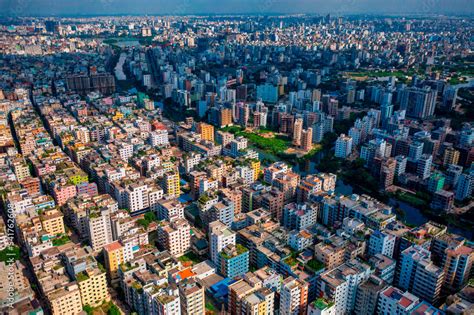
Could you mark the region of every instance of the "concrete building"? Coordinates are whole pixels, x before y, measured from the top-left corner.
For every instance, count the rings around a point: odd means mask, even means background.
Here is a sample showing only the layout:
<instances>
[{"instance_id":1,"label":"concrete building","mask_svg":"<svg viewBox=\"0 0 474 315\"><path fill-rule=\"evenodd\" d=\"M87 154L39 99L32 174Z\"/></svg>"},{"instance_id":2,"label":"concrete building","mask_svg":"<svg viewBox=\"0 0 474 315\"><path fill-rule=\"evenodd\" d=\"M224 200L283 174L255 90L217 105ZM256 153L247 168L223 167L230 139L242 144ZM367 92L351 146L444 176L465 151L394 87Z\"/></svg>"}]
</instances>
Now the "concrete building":
<instances>
[{"instance_id":1,"label":"concrete building","mask_svg":"<svg viewBox=\"0 0 474 315\"><path fill-rule=\"evenodd\" d=\"M335 150L335 156L339 158L345 158L349 156L351 154L352 150L352 138L343 134L342 133L336 141Z\"/></svg>"},{"instance_id":2,"label":"concrete building","mask_svg":"<svg viewBox=\"0 0 474 315\"><path fill-rule=\"evenodd\" d=\"M434 304L439 299L444 276L444 271L440 268L434 265L431 260L431 255L429 251L419 246L415 245L408 248L401 253L398 281L398 287L403 290L407 290L411 292L422 299Z\"/></svg>"},{"instance_id":3,"label":"concrete building","mask_svg":"<svg viewBox=\"0 0 474 315\"><path fill-rule=\"evenodd\" d=\"M373 256L377 254L382 254L391 258L393 255L394 250L396 241L396 237L390 234L385 233L377 230L373 232L370 236L368 248L368 255L369 257Z\"/></svg>"},{"instance_id":4,"label":"concrete building","mask_svg":"<svg viewBox=\"0 0 474 315\"><path fill-rule=\"evenodd\" d=\"M360 284L357 288L356 300L354 310L355 314L376 314L377 308L377 304L379 293L387 287L387 284L383 280L376 276L372 275L366 281Z\"/></svg>"},{"instance_id":5,"label":"concrete building","mask_svg":"<svg viewBox=\"0 0 474 315\"><path fill-rule=\"evenodd\" d=\"M97 268L92 269L88 269L76 275L77 281L81 295L82 305L89 305L92 307L100 306L104 301L109 301L110 297L108 291L108 289L106 277L106 273L101 271Z\"/></svg>"},{"instance_id":6,"label":"concrete building","mask_svg":"<svg viewBox=\"0 0 474 315\"><path fill-rule=\"evenodd\" d=\"M419 301L418 297L408 292L404 292L396 287L391 286L383 290L379 295L379 299L377 309L377 314L383 315L402 314L412 314L410 313L415 307Z\"/></svg>"},{"instance_id":7,"label":"concrete building","mask_svg":"<svg viewBox=\"0 0 474 315\"><path fill-rule=\"evenodd\" d=\"M46 294L46 299L52 314L81 314L83 306L81 300L81 296L78 284L76 282L72 282L62 287L51 291Z\"/></svg>"},{"instance_id":8,"label":"concrete building","mask_svg":"<svg viewBox=\"0 0 474 315\"><path fill-rule=\"evenodd\" d=\"M419 159L417 163L417 174L422 180L429 178L431 174L432 159L432 155L424 154L419 158Z\"/></svg>"},{"instance_id":9,"label":"concrete building","mask_svg":"<svg viewBox=\"0 0 474 315\"><path fill-rule=\"evenodd\" d=\"M187 315L201 315L205 314L205 297L204 286L200 282L195 280L191 278L187 278L179 283L179 293L181 306L181 310L182 314Z\"/></svg>"},{"instance_id":10,"label":"concrete building","mask_svg":"<svg viewBox=\"0 0 474 315\"><path fill-rule=\"evenodd\" d=\"M370 266L357 260L350 260L332 270L327 271L322 273L319 289L320 296L325 297L334 302L337 314L343 314L352 312L355 307L357 288L360 284L368 279L372 273Z\"/></svg>"},{"instance_id":11,"label":"concrete building","mask_svg":"<svg viewBox=\"0 0 474 315\"><path fill-rule=\"evenodd\" d=\"M181 219L176 219L170 222L164 221L160 222L158 229L158 238L160 245L164 247L171 255L180 256L184 254L189 250L191 245L191 241L190 226L187 220L180 218Z\"/></svg>"},{"instance_id":12,"label":"concrete building","mask_svg":"<svg viewBox=\"0 0 474 315\"><path fill-rule=\"evenodd\" d=\"M220 251L219 256L219 260L220 272L224 277L229 278L233 278L245 274L249 269L249 250L243 246L239 244L229 244Z\"/></svg>"},{"instance_id":13,"label":"concrete building","mask_svg":"<svg viewBox=\"0 0 474 315\"><path fill-rule=\"evenodd\" d=\"M236 234L228 227L220 221L214 221L209 224L209 238L210 238L209 242L210 256L211 260L218 266L220 261L219 260L219 254L222 250L224 248L229 245L236 245Z\"/></svg>"},{"instance_id":14,"label":"concrete building","mask_svg":"<svg viewBox=\"0 0 474 315\"><path fill-rule=\"evenodd\" d=\"M281 285L280 294L280 314L285 315L294 315L298 314L301 315L306 314L308 302L308 283L290 276L291 277L286 278Z\"/></svg>"}]
</instances>

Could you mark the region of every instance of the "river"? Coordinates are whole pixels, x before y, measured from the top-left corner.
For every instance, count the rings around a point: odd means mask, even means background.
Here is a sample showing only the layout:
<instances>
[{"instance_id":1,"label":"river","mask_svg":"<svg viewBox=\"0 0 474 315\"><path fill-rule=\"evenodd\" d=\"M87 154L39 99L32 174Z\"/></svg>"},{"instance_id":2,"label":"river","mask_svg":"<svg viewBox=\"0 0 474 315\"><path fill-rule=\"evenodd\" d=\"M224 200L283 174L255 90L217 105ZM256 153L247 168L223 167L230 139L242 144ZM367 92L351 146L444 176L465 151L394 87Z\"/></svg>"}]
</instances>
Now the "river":
<instances>
[{"instance_id":1,"label":"river","mask_svg":"<svg viewBox=\"0 0 474 315\"><path fill-rule=\"evenodd\" d=\"M123 70L123 66L125 62L127 54L123 52L120 55L118 62L114 70L116 78L121 81L126 80L127 78Z\"/></svg>"}]
</instances>

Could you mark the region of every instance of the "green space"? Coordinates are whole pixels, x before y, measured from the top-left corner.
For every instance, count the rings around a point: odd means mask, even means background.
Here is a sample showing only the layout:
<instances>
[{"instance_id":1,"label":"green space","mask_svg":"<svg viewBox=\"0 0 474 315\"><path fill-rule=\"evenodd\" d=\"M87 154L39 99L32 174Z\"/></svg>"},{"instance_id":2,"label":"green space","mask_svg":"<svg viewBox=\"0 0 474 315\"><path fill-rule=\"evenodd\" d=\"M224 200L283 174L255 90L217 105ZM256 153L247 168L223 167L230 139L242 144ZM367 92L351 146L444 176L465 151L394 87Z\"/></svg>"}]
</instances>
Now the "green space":
<instances>
[{"instance_id":1,"label":"green space","mask_svg":"<svg viewBox=\"0 0 474 315\"><path fill-rule=\"evenodd\" d=\"M77 281L80 282L85 281L89 279L88 275L82 272L79 272L76 276Z\"/></svg>"},{"instance_id":2,"label":"green space","mask_svg":"<svg viewBox=\"0 0 474 315\"><path fill-rule=\"evenodd\" d=\"M213 313L213 314L217 312L217 310L215 306L211 303L210 302L206 302L205 305L206 310Z\"/></svg>"},{"instance_id":3,"label":"green space","mask_svg":"<svg viewBox=\"0 0 474 315\"><path fill-rule=\"evenodd\" d=\"M189 252L179 257L178 260L182 262L191 262L195 264L202 262L202 258L201 260L200 257L193 252Z\"/></svg>"},{"instance_id":4,"label":"green space","mask_svg":"<svg viewBox=\"0 0 474 315\"><path fill-rule=\"evenodd\" d=\"M137 220L138 225L139 224L146 229L147 229L151 222L152 223L154 221L158 222L158 221L155 214L152 212L147 212L146 214L145 212L144 218Z\"/></svg>"},{"instance_id":5,"label":"green space","mask_svg":"<svg viewBox=\"0 0 474 315\"><path fill-rule=\"evenodd\" d=\"M16 246L7 246L6 248L0 251L0 262L4 262L7 264L9 264L19 259L20 257L20 248Z\"/></svg>"},{"instance_id":6,"label":"green space","mask_svg":"<svg viewBox=\"0 0 474 315\"><path fill-rule=\"evenodd\" d=\"M58 236L58 237L52 240L53 247L54 246L61 246L69 242L70 241L70 237L69 239L68 235L61 235L63 236Z\"/></svg>"},{"instance_id":7,"label":"green space","mask_svg":"<svg viewBox=\"0 0 474 315\"><path fill-rule=\"evenodd\" d=\"M290 266L291 267L293 267L297 265L298 263L297 259L291 256L289 256L284 259L284 263Z\"/></svg>"},{"instance_id":8,"label":"green space","mask_svg":"<svg viewBox=\"0 0 474 315\"><path fill-rule=\"evenodd\" d=\"M325 265L317 259L314 258L308 262L307 265L310 268L314 271L316 272L325 268Z\"/></svg>"},{"instance_id":9,"label":"green space","mask_svg":"<svg viewBox=\"0 0 474 315\"><path fill-rule=\"evenodd\" d=\"M236 136L242 136L248 139L251 144L255 146L255 147L268 153L275 154L275 155L284 154L287 149L291 146L291 141L287 136L279 135L274 135L274 137L265 137L261 134L267 134L273 132L270 130L260 130L255 133L245 132L242 127L234 126L227 126L220 130L232 133Z\"/></svg>"},{"instance_id":10,"label":"green space","mask_svg":"<svg viewBox=\"0 0 474 315\"><path fill-rule=\"evenodd\" d=\"M87 304L83 306L83 311L88 315L99 314L116 315L120 315L121 313L118 307L111 301L107 302L103 301L103 303L99 306L95 307L91 307L91 306Z\"/></svg>"},{"instance_id":11,"label":"green space","mask_svg":"<svg viewBox=\"0 0 474 315\"><path fill-rule=\"evenodd\" d=\"M427 207L429 203L426 199L426 197L422 195L424 193L418 192L415 194L404 191L399 190L392 194L393 198L407 203L413 206L418 208Z\"/></svg>"}]
</instances>

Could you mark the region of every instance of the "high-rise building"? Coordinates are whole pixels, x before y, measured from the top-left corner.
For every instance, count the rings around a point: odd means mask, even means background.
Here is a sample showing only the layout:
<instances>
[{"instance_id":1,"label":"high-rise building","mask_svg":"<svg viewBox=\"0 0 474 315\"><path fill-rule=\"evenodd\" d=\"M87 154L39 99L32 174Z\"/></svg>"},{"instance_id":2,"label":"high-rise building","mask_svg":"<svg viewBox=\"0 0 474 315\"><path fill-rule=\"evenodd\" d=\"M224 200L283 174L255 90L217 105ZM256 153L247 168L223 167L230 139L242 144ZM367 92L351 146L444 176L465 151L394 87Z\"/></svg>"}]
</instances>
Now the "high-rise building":
<instances>
[{"instance_id":1,"label":"high-rise building","mask_svg":"<svg viewBox=\"0 0 474 315\"><path fill-rule=\"evenodd\" d=\"M351 154L352 150L352 138L343 134L342 133L336 141L335 152L335 156L341 158L345 158L349 156Z\"/></svg>"},{"instance_id":2,"label":"high-rise building","mask_svg":"<svg viewBox=\"0 0 474 315\"><path fill-rule=\"evenodd\" d=\"M311 150L312 148L313 132L312 128L308 128L308 129L302 131L301 136L301 146L303 150L307 152Z\"/></svg>"},{"instance_id":3,"label":"high-rise building","mask_svg":"<svg viewBox=\"0 0 474 315\"><path fill-rule=\"evenodd\" d=\"M435 173L434 173L429 177L428 182L427 188L430 192L434 193L442 189L443 189L445 180L445 178L441 173L437 172Z\"/></svg>"},{"instance_id":4,"label":"high-rise building","mask_svg":"<svg viewBox=\"0 0 474 315\"><path fill-rule=\"evenodd\" d=\"M432 159L432 155L424 154L419 158L419 159L417 163L417 174L422 180L429 178L431 174Z\"/></svg>"},{"instance_id":5,"label":"high-rise building","mask_svg":"<svg viewBox=\"0 0 474 315\"><path fill-rule=\"evenodd\" d=\"M400 91L400 109L406 110L406 115L411 117L420 119L424 119L433 115L435 108L437 94L437 90L433 90L428 87L422 88L410 87Z\"/></svg>"},{"instance_id":6,"label":"high-rise building","mask_svg":"<svg viewBox=\"0 0 474 315\"><path fill-rule=\"evenodd\" d=\"M180 188L180 177L179 172L175 172L171 171L164 174L162 179L161 182L161 187L162 187L164 191L168 196L179 197L181 193Z\"/></svg>"},{"instance_id":7,"label":"high-rise building","mask_svg":"<svg viewBox=\"0 0 474 315\"><path fill-rule=\"evenodd\" d=\"M327 298L331 301L335 303L336 314L342 314L351 313L355 307L357 288L360 284L368 279L372 273L370 266L357 260L353 259L344 263L333 269L322 273L319 289L320 295Z\"/></svg>"},{"instance_id":8,"label":"high-rise building","mask_svg":"<svg viewBox=\"0 0 474 315\"><path fill-rule=\"evenodd\" d=\"M392 284L395 276L396 266L396 260L388 257L381 254L377 254L369 258L369 264L375 269L374 274L384 281L390 285Z\"/></svg>"},{"instance_id":9,"label":"high-rise building","mask_svg":"<svg viewBox=\"0 0 474 315\"><path fill-rule=\"evenodd\" d=\"M368 255L369 257L373 256L377 254L382 254L391 258L393 255L394 249L395 247L396 237L390 234L385 233L377 230L372 233L369 240L368 251Z\"/></svg>"},{"instance_id":10,"label":"high-rise building","mask_svg":"<svg viewBox=\"0 0 474 315\"><path fill-rule=\"evenodd\" d=\"M301 144L301 134L303 126L303 119L299 118L298 117L295 121L293 129L293 140L292 144L295 146L300 146Z\"/></svg>"},{"instance_id":11,"label":"high-rise building","mask_svg":"<svg viewBox=\"0 0 474 315\"><path fill-rule=\"evenodd\" d=\"M474 188L474 172L472 171L469 173L464 173L460 175L458 181L456 189L456 193L455 196L456 200L463 200L471 196L472 196L472 192Z\"/></svg>"},{"instance_id":12,"label":"high-rise building","mask_svg":"<svg viewBox=\"0 0 474 315\"><path fill-rule=\"evenodd\" d=\"M113 285L118 282L118 270L120 265L126 262L124 258L124 248L120 242L116 241L115 242L105 245L103 249L104 254L105 266L110 280Z\"/></svg>"},{"instance_id":13,"label":"high-rise building","mask_svg":"<svg viewBox=\"0 0 474 315\"><path fill-rule=\"evenodd\" d=\"M356 300L354 310L356 314L376 314L378 297L380 292L386 288L387 284L380 278L376 276L372 275L366 281L360 284L357 288Z\"/></svg>"},{"instance_id":14,"label":"high-rise building","mask_svg":"<svg viewBox=\"0 0 474 315\"><path fill-rule=\"evenodd\" d=\"M225 247L222 250L219 254L220 269L220 273L225 277L232 278L245 274L249 269L249 250L243 246L239 244L230 244Z\"/></svg>"},{"instance_id":15,"label":"high-rise building","mask_svg":"<svg viewBox=\"0 0 474 315\"><path fill-rule=\"evenodd\" d=\"M408 248L401 253L398 274L398 287L403 290L407 290L419 297L431 303L435 303L438 299L440 294L444 276L444 271L440 268L434 265L431 259L431 255L429 251L422 247L415 245Z\"/></svg>"},{"instance_id":16,"label":"high-rise building","mask_svg":"<svg viewBox=\"0 0 474 315\"><path fill-rule=\"evenodd\" d=\"M253 314L274 314L274 308L275 292L267 288L261 288L256 291L249 294L242 299L242 314L248 315Z\"/></svg>"},{"instance_id":17,"label":"high-rise building","mask_svg":"<svg viewBox=\"0 0 474 315\"><path fill-rule=\"evenodd\" d=\"M234 218L234 204L231 200L224 198L219 202L212 206L209 210L207 216L207 222L219 221L230 227L232 225Z\"/></svg>"},{"instance_id":18,"label":"high-rise building","mask_svg":"<svg viewBox=\"0 0 474 315\"><path fill-rule=\"evenodd\" d=\"M444 279L443 289L451 293L460 290L467 282L473 269L472 268L474 260L474 250L470 247L462 244L455 246L451 246L446 249L444 253L442 264L444 267L445 278Z\"/></svg>"},{"instance_id":19,"label":"high-rise building","mask_svg":"<svg viewBox=\"0 0 474 315\"><path fill-rule=\"evenodd\" d=\"M432 209L440 213L449 213L451 210L453 205L454 199L454 194L453 192L442 189L437 191L433 194L432 202L431 200L430 206Z\"/></svg>"},{"instance_id":20,"label":"high-rise building","mask_svg":"<svg viewBox=\"0 0 474 315\"><path fill-rule=\"evenodd\" d=\"M209 224L209 236L210 240L209 242L210 258L218 267L219 263L219 254L223 248L229 245L236 245L236 234L231 230L226 225L219 221L214 221Z\"/></svg>"},{"instance_id":21,"label":"high-rise building","mask_svg":"<svg viewBox=\"0 0 474 315\"><path fill-rule=\"evenodd\" d=\"M205 314L205 294L203 285L198 281L191 278L187 278L179 283L179 291L181 307L182 314L187 315L201 315Z\"/></svg>"},{"instance_id":22,"label":"high-rise building","mask_svg":"<svg viewBox=\"0 0 474 315\"><path fill-rule=\"evenodd\" d=\"M453 164L453 165L457 165L459 161L460 153L459 151L451 147L449 147L444 150L443 159L443 165L446 166Z\"/></svg>"},{"instance_id":23,"label":"high-rise building","mask_svg":"<svg viewBox=\"0 0 474 315\"><path fill-rule=\"evenodd\" d=\"M181 219L176 219L171 222L161 221L158 230L158 238L160 245L164 247L171 255L180 256L186 253L190 249L191 241L191 231L189 223L186 219L180 218Z\"/></svg>"},{"instance_id":24,"label":"high-rise building","mask_svg":"<svg viewBox=\"0 0 474 315\"><path fill-rule=\"evenodd\" d=\"M308 291L309 287L308 283L290 276L284 280L281 286L280 291L280 314L285 315L294 315L298 314L301 315L306 314L308 301Z\"/></svg>"},{"instance_id":25,"label":"high-rise building","mask_svg":"<svg viewBox=\"0 0 474 315\"><path fill-rule=\"evenodd\" d=\"M197 132L201 135L201 139L214 142L214 126L202 122L197 124Z\"/></svg>"},{"instance_id":26,"label":"high-rise building","mask_svg":"<svg viewBox=\"0 0 474 315\"><path fill-rule=\"evenodd\" d=\"M46 299L52 314L81 314L83 306L81 300L81 296L78 284L73 282L64 286L51 291L46 294Z\"/></svg>"},{"instance_id":27,"label":"high-rise building","mask_svg":"<svg viewBox=\"0 0 474 315\"><path fill-rule=\"evenodd\" d=\"M108 291L108 289L106 277L106 273L101 271L97 268L93 269L87 269L83 271L76 275L76 279L78 284L81 295L82 305L88 305L92 307L96 307L100 305L105 301L109 301L110 297Z\"/></svg>"},{"instance_id":28,"label":"high-rise building","mask_svg":"<svg viewBox=\"0 0 474 315\"><path fill-rule=\"evenodd\" d=\"M221 108L219 112L219 124L221 128L224 127L232 125L232 109L228 108Z\"/></svg>"},{"instance_id":29,"label":"high-rise building","mask_svg":"<svg viewBox=\"0 0 474 315\"><path fill-rule=\"evenodd\" d=\"M379 295L379 299L377 309L377 314L383 315L400 314L409 314L415 307L419 301L418 297L408 292L404 292L396 287L391 286L383 290Z\"/></svg>"}]
</instances>

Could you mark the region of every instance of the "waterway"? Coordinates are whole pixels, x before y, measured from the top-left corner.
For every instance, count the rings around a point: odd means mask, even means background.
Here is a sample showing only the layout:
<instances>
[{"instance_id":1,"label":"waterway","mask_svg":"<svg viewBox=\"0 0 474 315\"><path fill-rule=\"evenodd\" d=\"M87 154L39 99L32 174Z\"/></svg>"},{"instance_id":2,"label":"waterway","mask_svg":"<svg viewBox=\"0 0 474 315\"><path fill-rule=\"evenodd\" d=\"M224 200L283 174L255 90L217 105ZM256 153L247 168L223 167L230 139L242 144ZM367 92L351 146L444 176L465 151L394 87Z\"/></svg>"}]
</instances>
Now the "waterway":
<instances>
[{"instance_id":1,"label":"waterway","mask_svg":"<svg viewBox=\"0 0 474 315\"><path fill-rule=\"evenodd\" d=\"M121 81L126 80L127 78L123 70L123 66L125 62L127 54L123 52L120 55L119 59L114 70L116 78Z\"/></svg>"},{"instance_id":2,"label":"waterway","mask_svg":"<svg viewBox=\"0 0 474 315\"><path fill-rule=\"evenodd\" d=\"M397 213L397 217L408 225L419 226L431 220L430 218L419 209L410 205L410 204L390 198L389 205L399 208L402 213ZM300 174L302 176L318 173L317 166L320 161L324 156L324 152L319 152L312 158L293 166L293 171ZM474 238L474 231L468 228L462 228L458 226L454 226L445 221L448 226L448 231L462 236L472 241ZM336 193L343 195L351 195L354 191L353 187L340 179L338 179L336 183ZM272 160L278 160L278 158L264 154L262 157Z\"/></svg>"}]
</instances>

